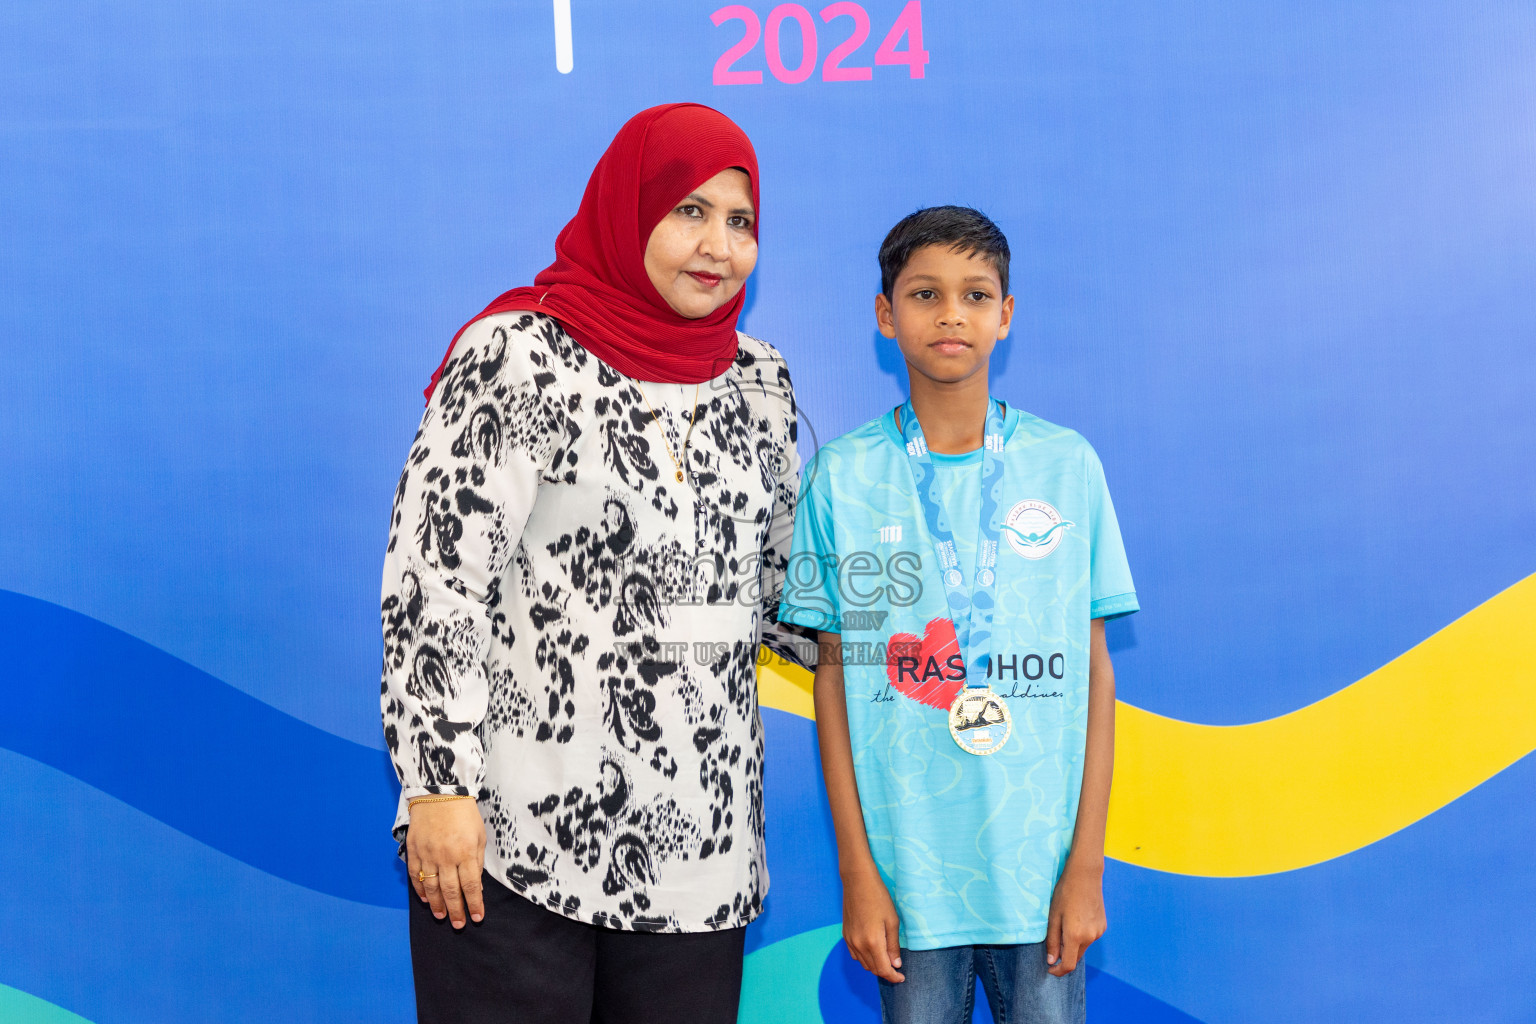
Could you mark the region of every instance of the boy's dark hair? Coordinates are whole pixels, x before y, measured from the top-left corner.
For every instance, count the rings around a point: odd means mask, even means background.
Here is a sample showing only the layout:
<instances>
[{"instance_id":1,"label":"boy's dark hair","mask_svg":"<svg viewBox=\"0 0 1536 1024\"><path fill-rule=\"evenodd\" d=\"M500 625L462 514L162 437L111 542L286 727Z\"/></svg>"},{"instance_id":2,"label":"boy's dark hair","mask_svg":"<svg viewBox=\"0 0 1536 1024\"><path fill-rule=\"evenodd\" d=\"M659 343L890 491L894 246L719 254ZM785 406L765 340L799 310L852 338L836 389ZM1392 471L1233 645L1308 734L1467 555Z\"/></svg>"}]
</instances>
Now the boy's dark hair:
<instances>
[{"instance_id":1,"label":"boy's dark hair","mask_svg":"<svg viewBox=\"0 0 1536 1024\"><path fill-rule=\"evenodd\" d=\"M888 300L892 297L895 282L915 251L926 246L937 245L985 259L998 272L1003 296L1008 295L1010 250L1005 235L991 219L974 208L950 205L921 209L905 217L891 229L880 248L878 258L881 270L882 290Z\"/></svg>"}]
</instances>

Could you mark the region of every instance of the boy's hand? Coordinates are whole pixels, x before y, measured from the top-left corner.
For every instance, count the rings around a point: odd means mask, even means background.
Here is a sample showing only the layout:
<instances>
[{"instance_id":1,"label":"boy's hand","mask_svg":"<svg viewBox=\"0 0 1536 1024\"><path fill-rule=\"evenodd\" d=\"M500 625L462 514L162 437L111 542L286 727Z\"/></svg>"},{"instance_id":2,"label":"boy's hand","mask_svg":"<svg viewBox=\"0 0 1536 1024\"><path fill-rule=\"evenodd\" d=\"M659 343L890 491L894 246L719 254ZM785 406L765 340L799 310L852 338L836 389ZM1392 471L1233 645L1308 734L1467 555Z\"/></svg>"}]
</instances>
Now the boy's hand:
<instances>
[{"instance_id":1,"label":"boy's hand","mask_svg":"<svg viewBox=\"0 0 1536 1024\"><path fill-rule=\"evenodd\" d=\"M888 892L876 869L872 865L844 879L844 939L852 955L865 969L889 982L901 984L905 979L898 969L901 965L898 936L899 918Z\"/></svg>"},{"instance_id":2,"label":"boy's hand","mask_svg":"<svg viewBox=\"0 0 1536 1024\"><path fill-rule=\"evenodd\" d=\"M1048 971L1053 976L1062 977L1072 972L1089 945L1104 934L1107 924L1102 894L1102 865L1095 867L1077 864L1069 860L1054 890L1049 914L1046 947Z\"/></svg>"}]
</instances>

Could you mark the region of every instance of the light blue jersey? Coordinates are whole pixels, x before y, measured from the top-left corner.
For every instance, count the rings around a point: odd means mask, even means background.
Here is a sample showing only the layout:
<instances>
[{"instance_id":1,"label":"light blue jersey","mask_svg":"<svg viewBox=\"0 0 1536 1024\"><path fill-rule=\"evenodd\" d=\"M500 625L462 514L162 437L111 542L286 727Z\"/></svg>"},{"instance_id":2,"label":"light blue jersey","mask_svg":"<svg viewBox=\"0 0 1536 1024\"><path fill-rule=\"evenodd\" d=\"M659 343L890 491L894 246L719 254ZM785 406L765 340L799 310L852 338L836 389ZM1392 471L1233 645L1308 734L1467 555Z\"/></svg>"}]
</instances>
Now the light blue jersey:
<instances>
[{"instance_id":1,"label":"light blue jersey","mask_svg":"<svg viewBox=\"0 0 1536 1024\"><path fill-rule=\"evenodd\" d=\"M822 447L805 471L781 619L842 635L846 697L856 779L872 854L901 916L901 946L918 950L970 944L1017 944L1043 941L1052 891L1069 852L1081 783L1087 716L1090 619L1136 612L1138 604L1100 462L1090 445L1075 432L1010 408L1004 421L1005 469L989 681L1011 710L1013 733L1002 749L986 757L966 753L951 739L947 709L963 685L964 656L959 652L902 437L890 413ZM968 589L975 566L982 453L932 457Z\"/></svg>"}]
</instances>

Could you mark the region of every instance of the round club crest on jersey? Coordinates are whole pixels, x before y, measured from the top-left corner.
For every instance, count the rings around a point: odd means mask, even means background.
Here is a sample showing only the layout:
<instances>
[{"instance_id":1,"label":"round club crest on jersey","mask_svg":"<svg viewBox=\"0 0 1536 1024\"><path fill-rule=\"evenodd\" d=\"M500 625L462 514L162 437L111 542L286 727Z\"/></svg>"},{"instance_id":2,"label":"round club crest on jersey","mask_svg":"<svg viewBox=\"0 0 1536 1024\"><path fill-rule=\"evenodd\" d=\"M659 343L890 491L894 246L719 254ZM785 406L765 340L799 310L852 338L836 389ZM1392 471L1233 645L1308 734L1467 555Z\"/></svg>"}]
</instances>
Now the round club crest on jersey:
<instances>
[{"instance_id":1,"label":"round club crest on jersey","mask_svg":"<svg viewBox=\"0 0 1536 1024\"><path fill-rule=\"evenodd\" d=\"M1044 501L1031 499L1018 502L1009 511L1002 524L1002 529L1014 551L1025 558L1035 560L1045 558L1054 551L1067 531L1075 524L1065 520L1052 505Z\"/></svg>"},{"instance_id":2,"label":"round club crest on jersey","mask_svg":"<svg viewBox=\"0 0 1536 1024\"><path fill-rule=\"evenodd\" d=\"M975 688L963 688L952 703L949 712L949 728L956 743L966 752L975 755L989 755L1002 748L1011 735L1011 716L1004 702L987 687Z\"/></svg>"}]
</instances>

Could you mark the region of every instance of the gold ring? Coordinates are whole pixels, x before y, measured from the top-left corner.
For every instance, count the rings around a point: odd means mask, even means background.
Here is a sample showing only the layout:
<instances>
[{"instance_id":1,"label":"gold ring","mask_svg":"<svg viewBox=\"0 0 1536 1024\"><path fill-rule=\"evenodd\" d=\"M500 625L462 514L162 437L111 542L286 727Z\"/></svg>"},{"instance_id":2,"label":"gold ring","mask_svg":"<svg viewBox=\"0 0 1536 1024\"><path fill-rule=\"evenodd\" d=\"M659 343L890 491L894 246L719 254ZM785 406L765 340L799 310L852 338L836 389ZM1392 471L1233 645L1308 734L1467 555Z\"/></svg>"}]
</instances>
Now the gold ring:
<instances>
[{"instance_id":1,"label":"gold ring","mask_svg":"<svg viewBox=\"0 0 1536 1024\"><path fill-rule=\"evenodd\" d=\"M437 877L438 873L436 872L428 874L418 871L418 881L423 882L428 878Z\"/></svg>"}]
</instances>

